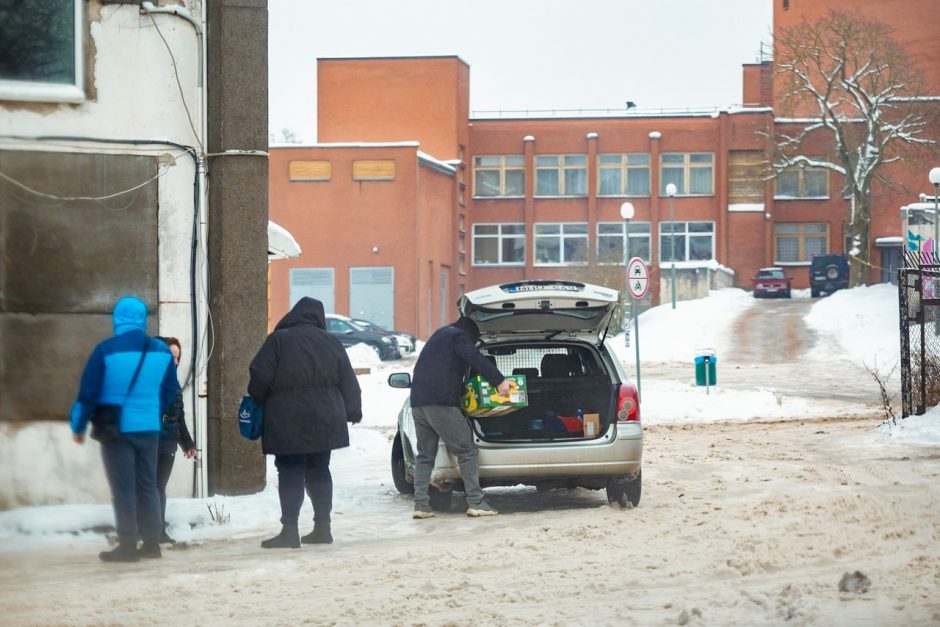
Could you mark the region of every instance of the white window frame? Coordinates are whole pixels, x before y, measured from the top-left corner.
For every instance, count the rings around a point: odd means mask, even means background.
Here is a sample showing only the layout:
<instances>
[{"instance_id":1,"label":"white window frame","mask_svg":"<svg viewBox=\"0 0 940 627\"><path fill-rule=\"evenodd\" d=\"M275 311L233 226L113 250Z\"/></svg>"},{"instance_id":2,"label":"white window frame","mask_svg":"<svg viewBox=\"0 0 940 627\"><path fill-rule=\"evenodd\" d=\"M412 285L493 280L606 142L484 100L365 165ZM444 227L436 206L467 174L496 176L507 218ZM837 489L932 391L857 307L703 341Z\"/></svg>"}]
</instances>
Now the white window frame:
<instances>
[{"instance_id":1,"label":"white window frame","mask_svg":"<svg viewBox=\"0 0 940 627\"><path fill-rule=\"evenodd\" d=\"M85 61L85 31L84 0L72 0L73 6L74 40L74 69L73 82L68 84L33 81L0 80L0 100L19 101L80 103L84 101L86 96L84 87Z\"/></svg>"},{"instance_id":2,"label":"white window frame","mask_svg":"<svg viewBox=\"0 0 940 627\"><path fill-rule=\"evenodd\" d=\"M472 225L472 239L471 262L472 266L479 267L514 266L524 266L526 257L526 236L524 223L477 223ZM485 262L478 262L476 256L476 248L478 239L496 239L499 260L495 263ZM503 259L503 239L519 239L523 240L522 259L519 261L512 261L508 262ZM477 226L494 226L498 227L496 234L477 234ZM522 226L522 233L504 233L503 231L506 226Z\"/></svg>"},{"instance_id":3,"label":"white window frame","mask_svg":"<svg viewBox=\"0 0 940 627\"><path fill-rule=\"evenodd\" d=\"M548 197L586 197L588 192L588 160L586 154L540 154L535 156L535 179L534 196L543 198ZM539 194L539 173L546 171L557 171L558 187L553 194ZM566 181L566 172L580 170L584 171L584 192L568 193ZM574 158L580 159L582 163L568 163L568 160ZM545 162L552 159L556 160L553 165Z\"/></svg>"},{"instance_id":4,"label":"white window frame","mask_svg":"<svg viewBox=\"0 0 940 627\"><path fill-rule=\"evenodd\" d=\"M598 265L624 265L629 261L625 255L627 251L624 242L626 233L624 220L616 222L598 222L596 226L596 257ZM630 221L630 244L629 249L631 258L636 256L634 242L640 242L645 240L647 251L651 251L652 235L650 222L636 221ZM604 261L601 257L601 247L602 239L619 239L621 243L622 259L614 261ZM609 232L601 233L602 227L611 227L618 226L617 233ZM649 255L642 257L645 262L650 263Z\"/></svg>"},{"instance_id":5,"label":"white window frame","mask_svg":"<svg viewBox=\"0 0 940 627\"><path fill-rule=\"evenodd\" d=\"M651 158L649 153L605 153L598 155L597 162L598 173L597 182L597 193L599 197L650 197L651 169ZM620 170L620 190L616 193L605 194L601 192L603 170ZM630 193L629 188L629 171L646 170L647 193ZM619 157L619 163L601 163L604 157ZM646 158L646 163L631 163L631 157L642 156Z\"/></svg>"},{"instance_id":6,"label":"white window frame","mask_svg":"<svg viewBox=\"0 0 940 627\"><path fill-rule=\"evenodd\" d=\"M660 177L660 197L667 197L666 188L668 183L663 173L664 169L677 169L682 166L683 174L682 185L677 192L676 196L713 196L715 192L715 154L710 152L662 152L659 159ZM691 192L691 173L693 169L706 169L710 169L710 190L706 192ZM681 165L677 162L664 162L665 156L680 155L684 158ZM707 164L703 162L692 162L692 156L708 155L711 159Z\"/></svg>"},{"instance_id":7,"label":"white window frame","mask_svg":"<svg viewBox=\"0 0 940 627\"><path fill-rule=\"evenodd\" d=\"M671 237L677 232L684 237L684 248L682 258L676 259L674 263L699 262L703 263L715 259L716 234L714 221L691 220L689 221L675 221L674 224L677 230L668 233L664 232L664 227L671 227L673 221L660 221L659 226L659 245L658 249L659 263L664 264L673 263L673 260L663 258L664 245L663 244L664 239L667 235ZM710 234L711 244L710 256L708 260L701 259L691 260L689 255L690 247L690 237L702 237ZM711 232L689 232L689 226L693 224L698 225L707 224L711 226ZM681 226L682 230L678 231Z\"/></svg>"},{"instance_id":8,"label":"white window frame","mask_svg":"<svg viewBox=\"0 0 940 627\"><path fill-rule=\"evenodd\" d=\"M473 180L473 197L476 199L509 198L525 198L525 159L524 155L475 155L473 161L474 165ZM482 171L499 171L499 193L494 195L479 195L477 173ZM517 171L522 171L522 194L506 195L506 174L508 170ZM499 159L499 165L479 165L482 159ZM508 158L521 159L521 164L506 164Z\"/></svg>"},{"instance_id":9,"label":"white window frame","mask_svg":"<svg viewBox=\"0 0 940 627\"><path fill-rule=\"evenodd\" d=\"M545 222L543 223L535 223L533 238L533 265L539 267L580 266L588 265L587 255L589 242L587 222ZM538 243L540 239L552 239L557 240L559 255L558 261L538 261ZM585 261L570 261L565 258L565 246L566 240L584 240ZM539 233L540 227L558 227L558 233ZM583 227L583 233L566 233L566 230L573 227Z\"/></svg>"}]
</instances>

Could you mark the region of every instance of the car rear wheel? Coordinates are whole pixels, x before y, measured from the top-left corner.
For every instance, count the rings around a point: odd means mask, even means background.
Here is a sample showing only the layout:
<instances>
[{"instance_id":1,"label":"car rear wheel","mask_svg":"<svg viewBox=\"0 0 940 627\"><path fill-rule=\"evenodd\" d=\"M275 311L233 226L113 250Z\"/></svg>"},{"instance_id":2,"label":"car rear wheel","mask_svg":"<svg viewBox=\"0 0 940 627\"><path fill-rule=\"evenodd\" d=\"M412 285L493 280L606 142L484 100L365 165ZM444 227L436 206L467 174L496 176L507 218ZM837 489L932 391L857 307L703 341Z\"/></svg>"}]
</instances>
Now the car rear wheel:
<instances>
[{"instance_id":1,"label":"car rear wheel","mask_svg":"<svg viewBox=\"0 0 940 627\"><path fill-rule=\"evenodd\" d=\"M452 505L452 491L441 491L433 486L429 486L429 500L432 510L439 512L449 512Z\"/></svg>"},{"instance_id":2,"label":"car rear wheel","mask_svg":"<svg viewBox=\"0 0 940 627\"><path fill-rule=\"evenodd\" d=\"M399 493L404 494L414 494L414 485L406 479L405 464L401 434L397 433L394 439L391 454L391 465L392 475L395 486Z\"/></svg>"},{"instance_id":3,"label":"car rear wheel","mask_svg":"<svg viewBox=\"0 0 940 627\"><path fill-rule=\"evenodd\" d=\"M640 472L635 479L622 483L611 482L606 489L608 501L612 503L617 502L623 507L627 507L628 501L632 507L638 506L641 497L642 485L642 473Z\"/></svg>"}]
</instances>

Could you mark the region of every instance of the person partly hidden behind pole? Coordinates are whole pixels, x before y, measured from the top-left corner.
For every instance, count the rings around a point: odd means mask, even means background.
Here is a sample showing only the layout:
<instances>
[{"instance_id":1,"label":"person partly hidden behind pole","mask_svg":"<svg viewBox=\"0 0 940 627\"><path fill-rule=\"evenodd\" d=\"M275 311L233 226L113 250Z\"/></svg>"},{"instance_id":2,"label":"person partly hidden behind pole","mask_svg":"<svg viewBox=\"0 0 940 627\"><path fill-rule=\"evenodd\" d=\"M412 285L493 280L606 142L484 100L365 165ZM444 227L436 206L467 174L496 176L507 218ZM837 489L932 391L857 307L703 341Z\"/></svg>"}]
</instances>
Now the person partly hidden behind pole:
<instances>
[{"instance_id":1,"label":"person partly hidden behind pole","mask_svg":"<svg viewBox=\"0 0 940 627\"><path fill-rule=\"evenodd\" d=\"M262 449L265 454L273 454L278 474L282 529L279 534L260 543L265 548L299 548L302 543L324 544L333 542L330 519L333 485L329 467L331 451L349 445L348 423L358 424L362 417L360 387L345 349L339 341L327 332L323 303L305 296L281 320L267 338L250 364L249 396L264 406ZM305 488L312 501L314 512L314 527L312 533L299 537L298 521Z\"/></svg>"},{"instance_id":2,"label":"person partly hidden behind pole","mask_svg":"<svg viewBox=\"0 0 940 627\"><path fill-rule=\"evenodd\" d=\"M157 460L156 481L161 507L161 544L173 544L174 540L168 535L166 519L166 488L174 465L177 446L181 449L186 459L193 459L197 454L197 448L185 422L185 413L182 393L180 393L166 412L162 414ZM166 344L172 354L174 366L178 368L181 355L181 344L176 337L158 337L156 338Z\"/></svg>"},{"instance_id":3,"label":"person partly hidden behind pole","mask_svg":"<svg viewBox=\"0 0 940 627\"><path fill-rule=\"evenodd\" d=\"M74 441L83 445L88 422L93 421L92 437L100 441L105 470L111 490L118 540L117 548L98 554L106 562L136 562L140 557L161 558L159 542L161 531L160 501L156 486L157 454L162 415L180 394L173 358L167 345L146 335L146 304L136 297L122 297L112 310L114 336L99 343L88 358L82 377L78 397L70 412L70 422ZM144 540L138 550L138 536Z\"/></svg>"},{"instance_id":4,"label":"person partly hidden behind pole","mask_svg":"<svg viewBox=\"0 0 940 627\"><path fill-rule=\"evenodd\" d=\"M473 517L496 515L498 512L485 502L479 479L477 452L469 422L460 408L464 377L470 366L495 386L501 396L510 396L510 384L491 361L478 350L475 343L480 334L477 324L469 317L461 317L457 321L434 332L425 345L415 365L410 397L417 439L417 449L414 473L414 519L422 519L434 517L428 493L430 479L440 440L444 442L449 451L457 457L468 505L467 515Z\"/></svg>"}]
</instances>

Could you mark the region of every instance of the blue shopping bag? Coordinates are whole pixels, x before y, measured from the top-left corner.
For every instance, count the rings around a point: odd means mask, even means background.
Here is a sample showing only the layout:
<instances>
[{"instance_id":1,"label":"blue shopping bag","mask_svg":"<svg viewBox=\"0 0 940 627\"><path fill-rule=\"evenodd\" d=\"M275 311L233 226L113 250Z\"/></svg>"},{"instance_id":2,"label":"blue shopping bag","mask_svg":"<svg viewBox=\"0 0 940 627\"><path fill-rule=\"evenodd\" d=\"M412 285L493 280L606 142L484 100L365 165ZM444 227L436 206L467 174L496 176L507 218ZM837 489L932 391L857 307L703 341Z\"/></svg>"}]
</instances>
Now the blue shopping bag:
<instances>
[{"instance_id":1,"label":"blue shopping bag","mask_svg":"<svg viewBox=\"0 0 940 627\"><path fill-rule=\"evenodd\" d=\"M251 440L257 440L263 434L263 419L264 409L263 405L254 400L250 395L244 395L241 401L238 412L238 418L240 433L242 437Z\"/></svg>"}]
</instances>

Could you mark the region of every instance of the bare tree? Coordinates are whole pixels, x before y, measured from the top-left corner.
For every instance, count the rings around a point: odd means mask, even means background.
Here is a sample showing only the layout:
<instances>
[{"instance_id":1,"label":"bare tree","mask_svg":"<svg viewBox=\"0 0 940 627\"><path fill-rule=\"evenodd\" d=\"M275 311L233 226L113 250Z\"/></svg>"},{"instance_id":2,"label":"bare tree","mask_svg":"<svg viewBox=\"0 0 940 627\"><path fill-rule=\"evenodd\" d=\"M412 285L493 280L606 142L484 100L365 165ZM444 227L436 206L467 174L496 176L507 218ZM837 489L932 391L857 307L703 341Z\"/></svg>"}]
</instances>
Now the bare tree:
<instances>
[{"instance_id":1,"label":"bare tree","mask_svg":"<svg viewBox=\"0 0 940 627\"><path fill-rule=\"evenodd\" d=\"M889 184L883 166L906 158L936 142L927 136L932 124L931 112L926 98L921 98L919 70L885 24L854 15L833 12L816 22L806 22L781 31L775 39L775 68L783 93L784 113L796 114L787 130L777 130L775 139L777 154L773 167L776 174L794 166L823 168L843 175L845 182L844 192L849 198L848 234L854 242L850 254L863 262L852 264L852 285L865 283L865 266L870 257L871 191L876 179ZM819 144L826 146L827 155L819 156Z\"/></svg>"},{"instance_id":2,"label":"bare tree","mask_svg":"<svg viewBox=\"0 0 940 627\"><path fill-rule=\"evenodd\" d=\"M585 265L567 267L563 273L563 279L603 286L618 291L620 297L617 310L613 314L609 328L611 336L625 330L625 314L633 304L632 299L625 287L626 283L626 266L623 262L612 263L607 260L601 260L595 251L589 249L587 254L588 260Z\"/></svg>"},{"instance_id":3,"label":"bare tree","mask_svg":"<svg viewBox=\"0 0 940 627\"><path fill-rule=\"evenodd\" d=\"M269 134L269 144L300 144L301 140L297 136L295 132L288 128L282 128L279 135L275 135L273 132Z\"/></svg>"}]
</instances>

